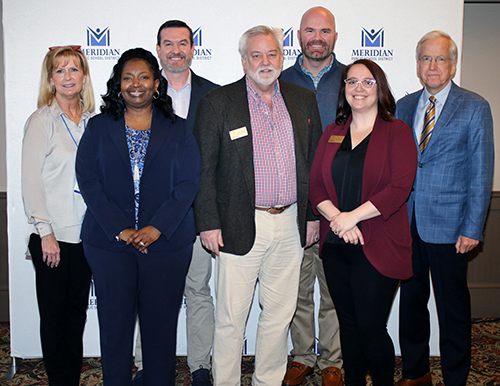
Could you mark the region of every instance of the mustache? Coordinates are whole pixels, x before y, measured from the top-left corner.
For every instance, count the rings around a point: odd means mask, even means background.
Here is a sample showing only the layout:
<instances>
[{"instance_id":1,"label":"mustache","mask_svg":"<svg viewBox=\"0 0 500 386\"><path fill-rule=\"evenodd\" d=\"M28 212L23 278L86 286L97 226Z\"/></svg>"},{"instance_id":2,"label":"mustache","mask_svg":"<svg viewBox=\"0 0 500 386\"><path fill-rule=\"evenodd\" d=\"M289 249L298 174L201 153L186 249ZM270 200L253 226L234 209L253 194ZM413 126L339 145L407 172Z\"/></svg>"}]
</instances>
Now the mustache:
<instances>
[{"instance_id":1,"label":"mustache","mask_svg":"<svg viewBox=\"0 0 500 386\"><path fill-rule=\"evenodd\" d=\"M259 72L271 70L269 71L275 71L275 68L271 66L266 66L259 68L258 71Z\"/></svg>"},{"instance_id":2,"label":"mustache","mask_svg":"<svg viewBox=\"0 0 500 386\"><path fill-rule=\"evenodd\" d=\"M307 46L316 45L326 46L326 43L324 41L317 39L313 40L312 40L307 43Z\"/></svg>"},{"instance_id":3,"label":"mustache","mask_svg":"<svg viewBox=\"0 0 500 386\"><path fill-rule=\"evenodd\" d=\"M180 57L184 59L186 59L186 55L182 53L172 53L167 56L167 59L171 59L176 57Z\"/></svg>"}]
</instances>

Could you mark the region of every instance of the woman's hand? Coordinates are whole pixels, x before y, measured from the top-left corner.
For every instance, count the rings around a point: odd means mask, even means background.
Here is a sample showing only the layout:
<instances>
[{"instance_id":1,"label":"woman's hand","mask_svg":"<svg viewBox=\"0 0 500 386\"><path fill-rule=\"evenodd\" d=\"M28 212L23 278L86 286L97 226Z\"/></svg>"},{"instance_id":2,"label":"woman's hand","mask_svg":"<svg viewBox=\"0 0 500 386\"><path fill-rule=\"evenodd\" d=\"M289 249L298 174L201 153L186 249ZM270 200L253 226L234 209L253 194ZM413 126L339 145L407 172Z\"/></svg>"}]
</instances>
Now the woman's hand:
<instances>
[{"instance_id":1,"label":"woman's hand","mask_svg":"<svg viewBox=\"0 0 500 386\"><path fill-rule=\"evenodd\" d=\"M60 262L60 249L57 241L54 234L50 234L41 238L42 256L43 261L50 267L53 268L58 266Z\"/></svg>"},{"instance_id":2,"label":"woman's hand","mask_svg":"<svg viewBox=\"0 0 500 386\"><path fill-rule=\"evenodd\" d=\"M147 253L147 248L157 240L161 236L161 232L152 225L147 226L142 228L134 232L129 238L127 242L132 243L135 248L144 253Z\"/></svg>"},{"instance_id":3,"label":"woman's hand","mask_svg":"<svg viewBox=\"0 0 500 386\"><path fill-rule=\"evenodd\" d=\"M350 243L354 245L356 245L359 243L364 246L364 240L363 236L361 232L357 226L354 227L354 228L344 233L342 238L346 243Z\"/></svg>"},{"instance_id":4,"label":"woman's hand","mask_svg":"<svg viewBox=\"0 0 500 386\"><path fill-rule=\"evenodd\" d=\"M359 220L357 216L351 212L342 212L330 218L330 227L333 232L341 238L343 238L345 233L353 229L357 224Z\"/></svg>"}]
</instances>

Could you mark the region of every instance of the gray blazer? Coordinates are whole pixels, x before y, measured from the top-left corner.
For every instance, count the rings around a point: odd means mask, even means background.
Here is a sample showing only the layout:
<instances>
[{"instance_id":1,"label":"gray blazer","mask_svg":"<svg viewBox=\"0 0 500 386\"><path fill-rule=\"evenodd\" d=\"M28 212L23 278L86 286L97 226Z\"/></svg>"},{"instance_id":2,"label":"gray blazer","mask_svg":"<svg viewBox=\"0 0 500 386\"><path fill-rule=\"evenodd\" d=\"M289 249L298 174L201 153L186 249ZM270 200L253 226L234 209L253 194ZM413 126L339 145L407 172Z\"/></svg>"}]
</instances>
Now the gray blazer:
<instances>
[{"instance_id":1,"label":"gray blazer","mask_svg":"<svg viewBox=\"0 0 500 386\"><path fill-rule=\"evenodd\" d=\"M202 171L199 191L194 206L197 232L217 229L221 229L224 243L223 252L241 255L248 253L254 244L255 234L255 185L253 155L252 134L245 79L245 76L237 82L215 89L201 99L197 110L194 128L194 134L199 145L202 158ZM309 174L317 144L322 132L320 118L314 94L299 86L280 81L280 88L292 122L294 133L297 177L297 203L298 213L297 224L303 246L306 240L306 221L318 218L313 215L308 202ZM231 130L246 127L248 135L232 140L229 134Z\"/></svg>"}]
</instances>

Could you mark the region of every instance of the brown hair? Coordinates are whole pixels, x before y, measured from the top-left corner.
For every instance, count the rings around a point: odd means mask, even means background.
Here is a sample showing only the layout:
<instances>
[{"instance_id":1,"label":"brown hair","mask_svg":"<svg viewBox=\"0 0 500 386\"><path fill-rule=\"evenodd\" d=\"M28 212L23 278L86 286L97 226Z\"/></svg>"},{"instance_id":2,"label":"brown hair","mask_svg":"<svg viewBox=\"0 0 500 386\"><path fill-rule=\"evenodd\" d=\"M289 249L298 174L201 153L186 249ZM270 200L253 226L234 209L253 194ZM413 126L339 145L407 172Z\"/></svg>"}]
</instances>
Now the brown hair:
<instances>
[{"instance_id":1,"label":"brown hair","mask_svg":"<svg viewBox=\"0 0 500 386\"><path fill-rule=\"evenodd\" d=\"M342 74L342 80L339 93L337 108L336 124L343 124L352 113L351 107L348 103L345 94L345 80L350 69L355 65L360 64L365 66L371 73L376 82L378 106L378 113L383 120L388 121L393 121L395 120L394 116L396 108L396 103L391 91L384 71L373 61L366 59L360 59L346 66Z\"/></svg>"}]
</instances>

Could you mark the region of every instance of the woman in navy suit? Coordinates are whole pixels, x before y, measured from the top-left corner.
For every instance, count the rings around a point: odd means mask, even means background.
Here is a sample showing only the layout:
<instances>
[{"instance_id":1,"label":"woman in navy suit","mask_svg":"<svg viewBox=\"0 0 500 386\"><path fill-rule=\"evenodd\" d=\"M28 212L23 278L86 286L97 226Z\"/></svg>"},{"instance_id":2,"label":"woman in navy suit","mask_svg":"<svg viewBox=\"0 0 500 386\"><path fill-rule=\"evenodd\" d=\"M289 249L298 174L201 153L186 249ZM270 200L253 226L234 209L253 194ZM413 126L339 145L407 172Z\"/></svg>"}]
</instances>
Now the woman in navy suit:
<instances>
[{"instance_id":1,"label":"woman in navy suit","mask_svg":"<svg viewBox=\"0 0 500 386\"><path fill-rule=\"evenodd\" d=\"M393 385L394 359L394 348L385 326L399 281L411 277L411 238L406 201L410 193L416 170L417 156L411 129L404 123L394 119L395 103L382 68L370 60L359 60L345 68L339 98L336 122L327 127L318 146L311 172L310 200L316 213L322 215L320 222L320 242L327 283L339 316L341 344L344 362L346 386L366 385L365 376L369 370L375 386Z\"/></svg>"},{"instance_id":2,"label":"woman in navy suit","mask_svg":"<svg viewBox=\"0 0 500 386\"><path fill-rule=\"evenodd\" d=\"M82 227L82 240L94 278L97 296L104 381L104 385L131 385L133 337L137 313L139 314L143 346L144 385L173 385L175 381L175 358L177 319L183 293L185 278L190 261L195 232L192 204L198 189L201 162L198 147L185 122L174 115L165 79L161 75L157 61L151 53L139 47L125 52L114 67L108 83L101 114L91 119L78 149L76 167L79 186L88 208Z\"/></svg>"}]
</instances>

